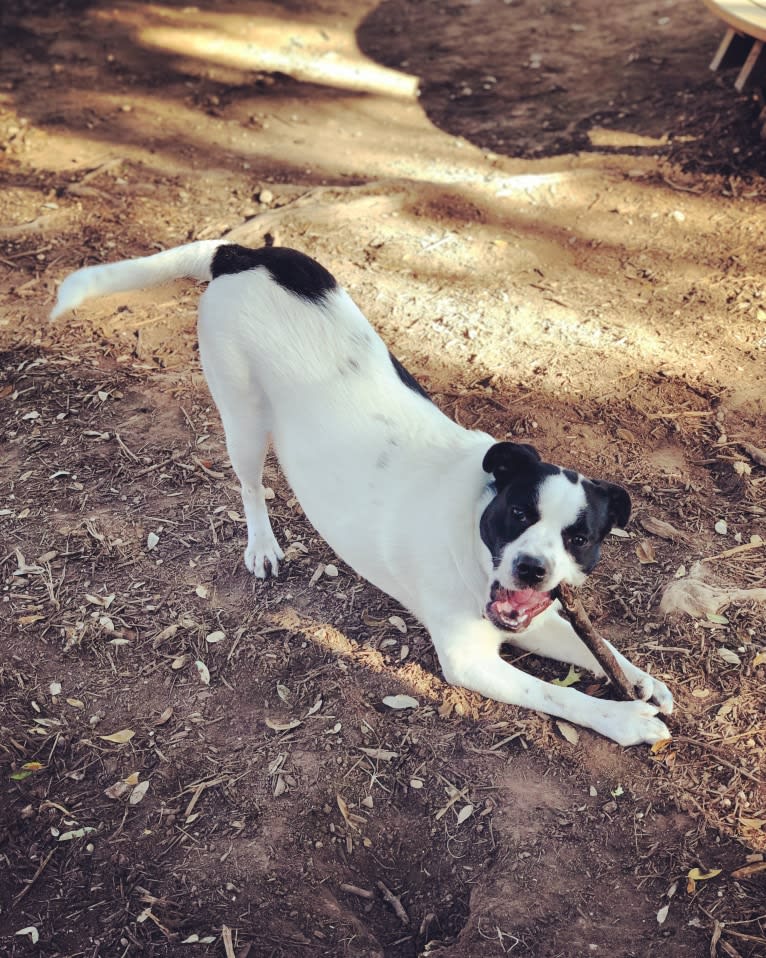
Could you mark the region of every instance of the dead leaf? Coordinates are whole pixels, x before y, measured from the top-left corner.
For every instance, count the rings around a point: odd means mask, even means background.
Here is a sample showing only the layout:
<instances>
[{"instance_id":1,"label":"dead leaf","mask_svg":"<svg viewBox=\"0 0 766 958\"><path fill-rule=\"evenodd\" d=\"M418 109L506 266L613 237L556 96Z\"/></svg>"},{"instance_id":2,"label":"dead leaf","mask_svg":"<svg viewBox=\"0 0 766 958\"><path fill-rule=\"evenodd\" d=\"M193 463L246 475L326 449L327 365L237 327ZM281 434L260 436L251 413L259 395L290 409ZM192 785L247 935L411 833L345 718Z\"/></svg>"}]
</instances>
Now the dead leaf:
<instances>
[{"instance_id":1,"label":"dead leaf","mask_svg":"<svg viewBox=\"0 0 766 958\"><path fill-rule=\"evenodd\" d=\"M361 751L370 757L384 761L389 761L398 757L400 753L380 748L374 748L360 747Z\"/></svg>"},{"instance_id":2,"label":"dead leaf","mask_svg":"<svg viewBox=\"0 0 766 958\"><path fill-rule=\"evenodd\" d=\"M147 780L141 782L134 787L129 798L129 805L135 805L141 802L145 796L149 787L149 781Z\"/></svg>"},{"instance_id":3,"label":"dead leaf","mask_svg":"<svg viewBox=\"0 0 766 958\"><path fill-rule=\"evenodd\" d=\"M39 940L39 934L38 929L34 926L28 926L21 929L14 934L18 936L28 935L33 945L37 944Z\"/></svg>"},{"instance_id":4,"label":"dead leaf","mask_svg":"<svg viewBox=\"0 0 766 958\"><path fill-rule=\"evenodd\" d=\"M371 628L374 628L382 626L386 624L386 619L377 619L365 613L362 616L362 620L364 624Z\"/></svg>"},{"instance_id":5,"label":"dead leaf","mask_svg":"<svg viewBox=\"0 0 766 958\"><path fill-rule=\"evenodd\" d=\"M295 719L285 722L281 722L267 717L265 720L265 724L272 730L281 732L285 731L289 731L301 725L302 724L301 720Z\"/></svg>"},{"instance_id":6,"label":"dead leaf","mask_svg":"<svg viewBox=\"0 0 766 958\"><path fill-rule=\"evenodd\" d=\"M102 740L117 744L124 744L130 741L135 736L135 731L131 729L124 729L114 733L98 736Z\"/></svg>"},{"instance_id":7,"label":"dead leaf","mask_svg":"<svg viewBox=\"0 0 766 958\"><path fill-rule=\"evenodd\" d=\"M557 720L556 724L564 738L569 742L574 745L578 744L579 740L579 734L573 726L565 721Z\"/></svg>"},{"instance_id":8,"label":"dead leaf","mask_svg":"<svg viewBox=\"0 0 766 958\"><path fill-rule=\"evenodd\" d=\"M117 800L123 796L128 790L130 786L125 781L118 781L104 790L104 794L110 799Z\"/></svg>"},{"instance_id":9,"label":"dead leaf","mask_svg":"<svg viewBox=\"0 0 766 958\"><path fill-rule=\"evenodd\" d=\"M85 598L88 603L96 605L103 608L109 608L115 599L115 594L111 594L107 596L97 596L90 594L86 594Z\"/></svg>"},{"instance_id":10,"label":"dead leaf","mask_svg":"<svg viewBox=\"0 0 766 958\"><path fill-rule=\"evenodd\" d=\"M207 687L210 683L210 673L208 667L200 660L195 660L195 665L200 679Z\"/></svg>"},{"instance_id":11,"label":"dead leaf","mask_svg":"<svg viewBox=\"0 0 766 958\"><path fill-rule=\"evenodd\" d=\"M22 616L18 619L16 621L19 626L30 624L43 620L45 617L45 615L41 613L31 614Z\"/></svg>"},{"instance_id":12,"label":"dead leaf","mask_svg":"<svg viewBox=\"0 0 766 958\"><path fill-rule=\"evenodd\" d=\"M473 815L474 811L474 805L469 803L462 808L458 814L457 819L457 824L460 825Z\"/></svg>"},{"instance_id":13,"label":"dead leaf","mask_svg":"<svg viewBox=\"0 0 766 958\"><path fill-rule=\"evenodd\" d=\"M716 649L719 657L729 664L734 665L741 665L741 660L738 654L727 648L724 647Z\"/></svg>"},{"instance_id":14,"label":"dead leaf","mask_svg":"<svg viewBox=\"0 0 766 958\"><path fill-rule=\"evenodd\" d=\"M667 904L658 910L656 917L657 923L661 925L666 921L668 915L669 909L669 904Z\"/></svg>"},{"instance_id":15,"label":"dead leaf","mask_svg":"<svg viewBox=\"0 0 766 958\"><path fill-rule=\"evenodd\" d=\"M762 820L757 818L741 817L739 821L740 826L746 831L761 831L766 825L766 820Z\"/></svg>"},{"instance_id":16,"label":"dead leaf","mask_svg":"<svg viewBox=\"0 0 766 958\"><path fill-rule=\"evenodd\" d=\"M563 679L552 679L550 683L561 687L568 687L577 683L582 678L582 674L577 671L574 666L570 665L568 673Z\"/></svg>"},{"instance_id":17,"label":"dead leaf","mask_svg":"<svg viewBox=\"0 0 766 958\"><path fill-rule=\"evenodd\" d=\"M23 763L20 771L11 774L10 779L14 781L23 781L37 771L44 769L45 767L42 763L35 761Z\"/></svg>"},{"instance_id":18,"label":"dead leaf","mask_svg":"<svg viewBox=\"0 0 766 958\"><path fill-rule=\"evenodd\" d=\"M95 827L83 827L65 832L58 837L58 842L69 841L77 838L81 838L96 831Z\"/></svg>"},{"instance_id":19,"label":"dead leaf","mask_svg":"<svg viewBox=\"0 0 766 958\"><path fill-rule=\"evenodd\" d=\"M275 782L273 792L274 797L278 797L282 795L287 789L287 785L282 775L278 775Z\"/></svg>"},{"instance_id":20,"label":"dead leaf","mask_svg":"<svg viewBox=\"0 0 766 958\"><path fill-rule=\"evenodd\" d=\"M178 630L179 626L178 624L171 624L164 629L155 636L152 642L152 646L154 649L158 648L161 643L174 636Z\"/></svg>"},{"instance_id":21,"label":"dead leaf","mask_svg":"<svg viewBox=\"0 0 766 958\"><path fill-rule=\"evenodd\" d=\"M65 702L74 708L80 709L84 708L84 704L81 700L74 698L66 698Z\"/></svg>"},{"instance_id":22,"label":"dead leaf","mask_svg":"<svg viewBox=\"0 0 766 958\"><path fill-rule=\"evenodd\" d=\"M339 571L337 567L333 564L327 564L324 568L324 575L331 577L336 577L339 575Z\"/></svg>"},{"instance_id":23,"label":"dead leaf","mask_svg":"<svg viewBox=\"0 0 766 958\"><path fill-rule=\"evenodd\" d=\"M394 615L389 617L388 622L396 628L400 632L403 634L407 634L407 626L404 620L399 616Z\"/></svg>"},{"instance_id":24,"label":"dead leaf","mask_svg":"<svg viewBox=\"0 0 766 958\"><path fill-rule=\"evenodd\" d=\"M753 663L753 667L766 663L766 650L758 652L754 659Z\"/></svg>"},{"instance_id":25,"label":"dead leaf","mask_svg":"<svg viewBox=\"0 0 766 958\"><path fill-rule=\"evenodd\" d=\"M164 724L170 719L173 714L173 706L168 706L154 722L155 726L159 726Z\"/></svg>"},{"instance_id":26,"label":"dead leaf","mask_svg":"<svg viewBox=\"0 0 766 958\"><path fill-rule=\"evenodd\" d=\"M323 704L323 700L320 695L309 709L307 713L306 712L306 717L313 715L321 709Z\"/></svg>"},{"instance_id":27,"label":"dead leaf","mask_svg":"<svg viewBox=\"0 0 766 958\"><path fill-rule=\"evenodd\" d=\"M382 699L384 705L392 709L399 710L410 709L419 707L419 701L411 696L402 694L397 695L387 696Z\"/></svg>"},{"instance_id":28,"label":"dead leaf","mask_svg":"<svg viewBox=\"0 0 766 958\"><path fill-rule=\"evenodd\" d=\"M226 638L225 632L219 630L211 633L206 636L206 642L210 644L215 644L222 641Z\"/></svg>"},{"instance_id":29,"label":"dead leaf","mask_svg":"<svg viewBox=\"0 0 766 958\"><path fill-rule=\"evenodd\" d=\"M715 877L721 873L722 869L713 869L707 872L703 873L700 869L695 867L690 870L687 874L687 885L686 889L688 894L693 894L696 888L696 883L700 881L706 881Z\"/></svg>"},{"instance_id":30,"label":"dead leaf","mask_svg":"<svg viewBox=\"0 0 766 958\"><path fill-rule=\"evenodd\" d=\"M642 540L635 546L635 551L639 561L642 564L655 564L657 561L653 546L649 540Z\"/></svg>"}]
</instances>

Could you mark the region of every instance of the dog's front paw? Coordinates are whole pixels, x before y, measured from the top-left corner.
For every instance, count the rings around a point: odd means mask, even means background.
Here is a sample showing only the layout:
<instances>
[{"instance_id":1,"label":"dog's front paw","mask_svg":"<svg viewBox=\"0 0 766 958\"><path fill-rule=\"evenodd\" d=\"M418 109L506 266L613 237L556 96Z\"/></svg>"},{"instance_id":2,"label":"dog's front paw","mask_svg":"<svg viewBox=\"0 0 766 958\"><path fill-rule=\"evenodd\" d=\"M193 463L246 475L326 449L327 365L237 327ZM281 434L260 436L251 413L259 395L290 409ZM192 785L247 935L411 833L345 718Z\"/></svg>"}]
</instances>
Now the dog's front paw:
<instances>
[{"instance_id":1,"label":"dog's front paw","mask_svg":"<svg viewBox=\"0 0 766 958\"><path fill-rule=\"evenodd\" d=\"M257 540L253 543L248 545L244 555L244 559L247 569L260 579L265 579L278 574L280 561L284 558L284 554L273 535L267 540Z\"/></svg>"},{"instance_id":2,"label":"dog's front paw","mask_svg":"<svg viewBox=\"0 0 766 958\"><path fill-rule=\"evenodd\" d=\"M651 744L670 738L671 734L666 725L656 716L658 711L657 707L647 702L639 701L609 703L609 707L604 721L597 730L620 745L625 747L644 743Z\"/></svg>"},{"instance_id":3,"label":"dog's front paw","mask_svg":"<svg viewBox=\"0 0 766 958\"><path fill-rule=\"evenodd\" d=\"M670 715L673 710L673 696L669 689L662 681L635 667L633 672L628 675L630 681L634 684L637 696L641 701L654 703L662 714Z\"/></svg>"}]
</instances>

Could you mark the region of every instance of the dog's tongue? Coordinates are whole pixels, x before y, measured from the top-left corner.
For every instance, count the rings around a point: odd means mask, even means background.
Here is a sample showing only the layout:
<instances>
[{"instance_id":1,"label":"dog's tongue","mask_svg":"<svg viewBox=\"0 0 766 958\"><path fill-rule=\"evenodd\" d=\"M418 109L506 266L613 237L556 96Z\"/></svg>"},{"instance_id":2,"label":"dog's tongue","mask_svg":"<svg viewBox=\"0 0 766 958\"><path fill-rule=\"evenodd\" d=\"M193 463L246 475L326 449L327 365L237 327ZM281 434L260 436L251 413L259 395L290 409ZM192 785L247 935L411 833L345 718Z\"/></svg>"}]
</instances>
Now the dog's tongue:
<instances>
[{"instance_id":1,"label":"dog's tongue","mask_svg":"<svg viewBox=\"0 0 766 958\"><path fill-rule=\"evenodd\" d=\"M538 614L550 605L552 600L550 593L538 591L530 588L521 590L513 591L498 588L494 595L492 603L492 610L508 628L523 628Z\"/></svg>"},{"instance_id":2,"label":"dog's tongue","mask_svg":"<svg viewBox=\"0 0 766 958\"><path fill-rule=\"evenodd\" d=\"M530 617L549 605L551 600L549 593L542 592L529 588L524 590L512 591L499 589L495 598L495 603L499 611L507 613L515 611L520 614L525 613Z\"/></svg>"}]
</instances>

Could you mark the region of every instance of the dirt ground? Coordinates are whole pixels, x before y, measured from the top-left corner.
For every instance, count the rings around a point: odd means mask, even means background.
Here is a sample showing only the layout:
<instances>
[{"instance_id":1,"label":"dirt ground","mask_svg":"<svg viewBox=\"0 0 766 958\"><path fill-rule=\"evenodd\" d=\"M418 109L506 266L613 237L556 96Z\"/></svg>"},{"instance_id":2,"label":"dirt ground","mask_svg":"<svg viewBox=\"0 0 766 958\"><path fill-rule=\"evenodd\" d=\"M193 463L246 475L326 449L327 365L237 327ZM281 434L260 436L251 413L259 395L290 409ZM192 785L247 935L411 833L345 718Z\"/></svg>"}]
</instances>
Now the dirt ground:
<instances>
[{"instance_id":1,"label":"dirt ground","mask_svg":"<svg viewBox=\"0 0 766 958\"><path fill-rule=\"evenodd\" d=\"M0 76L0 491L0 952L11 957L105 958L135 956L535 956L632 958L766 955L765 496L766 248L763 241L766 149L759 136L759 100L707 68L724 28L695 0L606 5L595 0L334 0L208 4L23 0L2 6ZM277 581L255 582L243 567L244 522L220 424L200 372L193 325L198 290L187 285L103 299L52 326L46 321L59 279L76 267L221 235L298 247L328 265L439 405L462 424L534 443L547 458L629 486L636 509L625 536L612 536L585 596L600 629L674 690L673 741L660 750L619 748L591 733L445 686L423 627L360 579L314 534L273 462L266 468L276 531L289 556ZM552 680L568 670L526 656L521 665ZM396 692L415 696L418 708L394 712L381 699ZM580 675L578 688L609 695L602 684Z\"/></svg>"}]
</instances>

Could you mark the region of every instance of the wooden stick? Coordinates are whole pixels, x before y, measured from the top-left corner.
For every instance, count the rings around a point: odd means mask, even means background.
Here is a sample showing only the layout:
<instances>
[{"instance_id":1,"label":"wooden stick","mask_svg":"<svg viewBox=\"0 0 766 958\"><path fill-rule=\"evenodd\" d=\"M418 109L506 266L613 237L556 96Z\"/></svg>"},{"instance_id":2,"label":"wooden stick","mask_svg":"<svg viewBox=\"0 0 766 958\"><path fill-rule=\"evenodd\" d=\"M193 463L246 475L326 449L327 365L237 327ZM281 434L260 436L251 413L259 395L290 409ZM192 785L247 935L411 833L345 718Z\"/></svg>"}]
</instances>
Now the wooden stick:
<instances>
[{"instance_id":1,"label":"wooden stick","mask_svg":"<svg viewBox=\"0 0 766 958\"><path fill-rule=\"evenodd\" d=\"M564 613L578 636L592 653L621 697L627 700L633 700L637 698L635 687L629 681L620 667L613 653L604 640L595 630L580 600L572 587L565 583L561 583L554 591L554 597L559 599Z\"/></svg>"},{"instance_id":2,"label":"wooden stick","mask_svg":"<svg viewBox=\"0 0 766 958\"><path fill-rule=\"evenodd\" d=\"M42 862L33 876L26 886L14 897L14 904L16 904L24 898L38 879L50 861L58 847L55 845Z\"/></svg>"},{"instance_id":3,"label":"wooden stick","mask_svg":"<svg viewBox=\"0 0 766 958\"><path fill-rule=\"evenodd\" d=\"M378 880L376 884L386 902L390 905L403 925L409 926L409 918L399 898L392 893L382 881Z\"/></svg>"},{"instance_id":4,"label":"wooden stick","mask_svg":"<svg viewBox=\"0 0 766 958\"><path fill-rule=\"evenodd\" d=\"M222 927L222 939L224 946L226 958L235 958L235 953L233 945L232 932L228 926L224 924Z\"/></svg>"},{"instance_id":5,"label":"wooden stick","mask_svg":"<svg viewBox=\"0 0 766 958\"><path fill-rule=\"evenodd\" d=\"M342 891L365 899L372 900L374 897L374 893L366 889L347 883L341 883L339 887Z\"/></svg>"}]
</instances>

